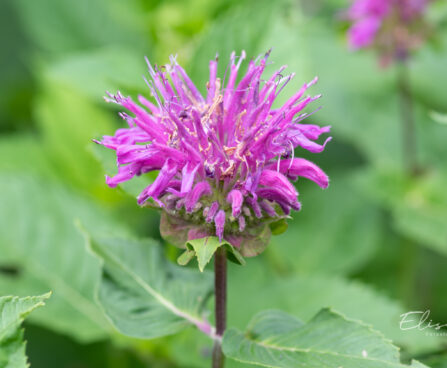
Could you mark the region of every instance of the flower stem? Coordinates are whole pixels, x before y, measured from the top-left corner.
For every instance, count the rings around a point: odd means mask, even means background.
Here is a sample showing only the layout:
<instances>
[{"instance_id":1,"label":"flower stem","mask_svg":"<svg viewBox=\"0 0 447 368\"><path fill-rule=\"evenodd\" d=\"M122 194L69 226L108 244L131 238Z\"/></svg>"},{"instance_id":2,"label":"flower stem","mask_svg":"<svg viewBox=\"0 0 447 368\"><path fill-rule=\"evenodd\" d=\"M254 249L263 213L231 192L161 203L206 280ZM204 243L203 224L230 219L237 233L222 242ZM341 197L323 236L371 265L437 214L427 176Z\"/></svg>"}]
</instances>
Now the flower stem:
<instances>
[{"instance_id":1,"label":"flower stem","mask_svg":"<svg viewBox=\"0 0 447 368\"><path fill-rule=\"evenodd\" d=\"M398 64L398 85L402 131L402 151L405 168L410 175L416 175L418 171L417 155L414 117L413 106L413 102L410 84L408 67L407 62L404 60Z\"/></svg>"},{"instance_id":2,"label":"flower stem","mask_svg":"<svg viewBox=\"0 0 447 368\"><path fill-rule=\"evenodd\" d=\"M417 148L413 104L413 99L411 90L409 72L407 61L408 60L404 59L399 62L398 69L398 87L401 119L402 139L402 147L403 161L406 172L413 177L417 176L420 172L420 167L417 160ZM416 271L417 267L417 260L419 256L419 251L416 243L412 239L407 240L403 239L403 255L401 258L401 298L407 306L413 305L415 283L417 279Z\"/></svg>"},{"instance_id":3,"label":"flower stem","mask_svg":"<svg viewBox=\"0 0 447 368\"><path fill-rule=\"evenodd\" d=\"M216 330L217 339L215 341L213 351L213 358L212 368L223 368L225 358L222 351L222 337L226 327L226 310L227 264L225 247L220 246L215 254L215 265L214 269L215 275L215 308Z\"/></svg>"}]
</instances>

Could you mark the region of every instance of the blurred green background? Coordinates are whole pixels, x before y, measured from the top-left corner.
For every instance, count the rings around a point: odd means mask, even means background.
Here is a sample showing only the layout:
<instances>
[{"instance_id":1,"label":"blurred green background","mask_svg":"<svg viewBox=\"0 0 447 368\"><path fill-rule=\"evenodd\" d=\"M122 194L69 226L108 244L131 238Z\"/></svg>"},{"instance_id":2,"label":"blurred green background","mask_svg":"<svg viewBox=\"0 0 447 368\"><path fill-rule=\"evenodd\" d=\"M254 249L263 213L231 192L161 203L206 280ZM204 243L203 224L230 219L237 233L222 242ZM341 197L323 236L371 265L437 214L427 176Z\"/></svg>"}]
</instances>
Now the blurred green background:
<instances>
[{"instance_id":1,"label":"blurred green background","mask_svg":"<svg viewBox=\"0 0 447 368\"><path fill-rule=\"evenodd\" d=\"M447 1L433 2L428 17L434 28L432 40L413 56L409 66L415 107L418 158L424 171L414 178L404 172L395 67L380 69L373 52L348 52L340 12L350 4L344 0L241 0L176 0L172 1L128 0L1 0L0 23L1 55L0 90L0 295L36 295L50 290L54 292L46 307L33 313L26 325L27 350L33 368L130 367L209 367L210 342L192 328L178 336L149 341L131 340L119 335L105 319L94 301L94 287L99 275L99 264L85 249L83 239L74 222L78 219L99 228L117 220L143 235L159 238L157 212L138 208L135 199L120 190L107 188L103 173L114 174L112 157L97 148L90 140L112 132L122 124L115 108L101 99L106 90L132 95L149 94L142 77L146 75L145 54L155 64L167 63L169 55L174 53L203 92L208 76L208 60L220 53L222 75L232 49L254 57L273 47L269 72L286 63L297 76L282 94L282 100L317 74L320 80L310 93L324 95L314 106L323 108L307 121L332 126L333 140L322 154L310 155L298 149L294 156L304 156L319 164L331 176L331 185L325 192L303 179L298 184L303 208L289 223L289 231L273 239L267 251L243 267L229 266L229 325L243 328L254 313L267 308L280 308L307 321L320 307L331 306L349 317L367 322L401 347L406 358L416 357L434 368L447 367L447 336L427 336L425 331L400 331L400 314L414 310L430 310L433 321L447 324ZM174 257L176 250L167 244L167 254ZM123 189L134 192L142 183ZM230 361L228 367L239 367Z\"/></svg>"}]
</instances>

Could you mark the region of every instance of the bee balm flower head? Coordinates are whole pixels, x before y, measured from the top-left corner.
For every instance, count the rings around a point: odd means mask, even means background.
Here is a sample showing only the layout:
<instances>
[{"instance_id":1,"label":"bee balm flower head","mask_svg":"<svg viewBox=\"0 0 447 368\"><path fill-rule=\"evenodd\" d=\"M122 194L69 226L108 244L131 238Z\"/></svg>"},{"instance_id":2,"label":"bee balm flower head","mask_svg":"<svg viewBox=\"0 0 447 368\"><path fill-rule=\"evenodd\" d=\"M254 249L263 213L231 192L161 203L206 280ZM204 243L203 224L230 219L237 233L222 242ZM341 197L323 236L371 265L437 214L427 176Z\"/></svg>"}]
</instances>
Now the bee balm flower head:
<instances>
[{"instance_id":1,"label":"bee balm flower head","mask_svg":"<svg viewBox=\"0 0 447 368\"><path fill-rule=\"evenodd\" d=\"M401 60L406 58L411 50L415 49L421 44L425 37L427 32L427 26L424 21L424 15L425 9L429 0L355 0L348 12L348 17L352 23L348 33L350 46L354 49L369 47L375 47L379 51L383 64L387 64L393 60Z\"/></svg>"},{"instance_id":2,"label":"bee balm flower head","mask_svg":"<svg viewBox=\"0 0 447 368\"><path fill-rule=\"evenodd\" d=\"M209 79L206 97L201 94L180 65L171 56L171 63L161 68L153 67L148 63L151 79L148 85L153 98L152 102L141 96L138 104L129 97L124 97L119 93L108 96L107 101L118 103L129 112L120 114L129 127L117 130L114 136L105 136L99 143L117 152L118 173L112 178L106 177L107 185L113 186L150 171L159 170L158 176L152 184L142 190L137 202L142 206L150 200L163 210L161 234L182 246L186 240L214 234L239 248L244 256L260 253L259 237L265 244L269 236L268 223L286 216L293 210L299 210L298 193L290 181L303 177L311 179L324 189L328 186L328 178L322 170L310 161L294 156L294 149L298 147L317 153L322 151L329 138L322 145L315 142L321 134L329 132L329 127L301 123L307 115L302 110L318 97L307 96L306 91L316 80L304 85L282 106L274 108L273 103L280 92L293 76L282 77L283 66L266 81L262 77L268 54L258 62L249 61L246 74L237 79L245 54L237 58L233 52L224 81L217 77L218 58L209 62Z\"/></svg>"}]
</instances>

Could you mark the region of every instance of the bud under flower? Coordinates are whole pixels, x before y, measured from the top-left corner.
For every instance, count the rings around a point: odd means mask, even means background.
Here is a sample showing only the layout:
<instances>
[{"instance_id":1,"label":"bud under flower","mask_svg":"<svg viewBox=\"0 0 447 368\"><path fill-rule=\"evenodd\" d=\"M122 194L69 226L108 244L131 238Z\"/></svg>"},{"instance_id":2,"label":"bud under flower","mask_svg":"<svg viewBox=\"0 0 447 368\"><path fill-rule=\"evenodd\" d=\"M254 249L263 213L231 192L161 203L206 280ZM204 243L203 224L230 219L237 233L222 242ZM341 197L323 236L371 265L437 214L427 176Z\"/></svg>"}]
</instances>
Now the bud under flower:
<instances>
[{"instance_id":1,"label":"bud under flower","mask_svg":"<svg viewBox=\"0 0 447 368\"><path fill-rule=\"evenodd\" d=\"M329 132L329 128L300 123L307 115L301 111L318 97L304 96L306 90L315 83L316 79L305 85L278 109L272 107L277 96L293 76L281 76L282 68L265 81L262 77L268 54L258 62L251 60L244 76L237 82L238 72L246 53L238 58L232 53L225 86L217 76L217 59L210 62L210 78L207 84L207 94L204 98L173 57L170 64L160 68L148 65L152 80L148 83L154 102L139 96L141 106L128 97L124 97L119 93L108 96L107 101L118 103L133 114L120 113L129 128L117 130L114 136L105 136L99 143L117 152L118 175L106 179L108 185L113 186L150 171L159 170L159 174L153 183L144 189L138 197L138 203L145 206L151 198L163 212L160 228L163 237L182 247L187 240L212 235L229 242L247 256L255 255L261 252L267 243L270 233L268 224L287 216L292 209L299 210L298 192L289 180L296 180L301 176L312 180L325 189L328 185L328 177L318 166L302 158L294 158L295 147L301 147L311 152L321 152L330 138L321 145L315 142L321 134Z\"/></svg>"}]
</instances>

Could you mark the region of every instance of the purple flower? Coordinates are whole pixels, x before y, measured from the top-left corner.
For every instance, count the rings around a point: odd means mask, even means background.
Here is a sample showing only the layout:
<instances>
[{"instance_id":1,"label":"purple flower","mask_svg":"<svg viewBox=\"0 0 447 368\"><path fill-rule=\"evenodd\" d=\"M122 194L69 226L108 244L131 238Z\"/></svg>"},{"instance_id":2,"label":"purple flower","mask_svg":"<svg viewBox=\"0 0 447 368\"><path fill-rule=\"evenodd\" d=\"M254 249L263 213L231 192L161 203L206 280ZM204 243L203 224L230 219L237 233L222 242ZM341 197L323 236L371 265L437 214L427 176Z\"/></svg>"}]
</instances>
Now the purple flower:
<instances>
[{"instance_id":1,"label":"purple flower","mask_svg":"<svg viewBox=\"0 0 447 368\"><path fill-rule=\"evenodd\" d=\"M348 31L349 43L352 49L357 49L372 46L376 47L380 52L383 64L388 64L392 59L400 60L405 59L410 51L418 46L422 41L425 35L427 28L423 21L423 17L427 4L429 0L355 0L348 12L348 17L352 24Z\"/></svg>"},{"instance_id":2,"label":"purple flower","mask_svg":"<svg viewBox=\"0 0 447 368\"><path fill-rule=\"evenodd\" d=\"M282 67L266 81L262 76L269 53L257 61L250 60L245 74L238 81L238 75L245 53L239 58L233 53L223 80L217 77L218 58L209 62L210 75L205 98L172 56L170 64L159 68L148 63L151 81L147 82L153 98L152 102L141 96L137 105L130 97L123 97L119 92L105 99L123 106L129 112L119 114L128 124L127 128L117 130L114 136L105 136L99 143L117 152L118 173L112 178L106 177L107 185L113 186L150 171L159 170L158 176L152 184L142 190L137 202L144 206L151 198L170 219L163 220L163 224L175 224L190 234L177 237L181 240L199 234L215 234L237 246L241 246L240 238L247 234L254 238L254 231L289 214L292 209L299 210L298 193L290 181L301 176L312 180L325 189L328 185L328 177L318 166L302 158L294 157L295 148L300 147L312 152L321 152L330 138L320 144L316 142L321 134L329 132L329 128L301 123L308 114L303 113L304 108L318 97L305 96L307 89L315 83L316 79L305 85L282 106L273 107L274 100L294 75L282 76ZM175 232L163 228L162 234L169 232L171 240ZM248 253L257 253L252 249Z\"/></svg>"},{"instance_id":3,"label":"purple flower","mask_svg":"<svg viewBox=\"0 0 447 368\"><path fill-rule=\"evenodd\" d=\"M368 17L358 21L352 25L348 32L349 34L349 40L350 44L353 49L357 49L366 47L372 44L379 29L381 24L380 18L376 17Z\"/></svg>"},{"instance_id":4,"label":"purple flower","mask_svg":"<svg viewBox=\"0 0 447 368\"><path fill-rule=\"evenodd\" d=\"M388 15L390 11L390 7L393 0L356 0L354 2L349 10L350 17L354 19L372 17L383 18Z\"/></svg>"}]
</instances>

